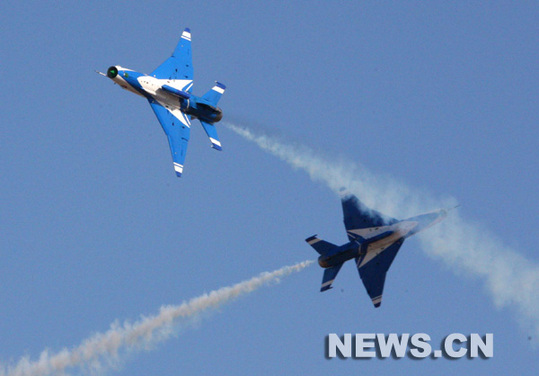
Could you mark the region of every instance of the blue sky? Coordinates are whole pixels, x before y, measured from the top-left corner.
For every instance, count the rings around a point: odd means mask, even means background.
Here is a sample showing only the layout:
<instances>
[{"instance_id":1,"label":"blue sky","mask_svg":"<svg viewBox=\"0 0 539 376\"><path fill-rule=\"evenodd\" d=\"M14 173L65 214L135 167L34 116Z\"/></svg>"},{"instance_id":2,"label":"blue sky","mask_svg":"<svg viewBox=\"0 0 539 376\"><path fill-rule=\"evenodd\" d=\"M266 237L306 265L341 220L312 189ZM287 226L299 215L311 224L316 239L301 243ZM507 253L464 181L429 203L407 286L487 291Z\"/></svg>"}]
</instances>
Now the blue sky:
<instances>
[{"instance_id":1,"label":"blue sky","mask_svg":"<svg viewBox=\"0 0 539 376\"><path fill-rule=\"evenodd\" d=\"M201 127L193 126L183 178L175 178L165 136L147 103L93 72L117 64L148 73L170 55L184 26L193 32L194 94L203 94L217 79L228 86L221 103L226 120L313 150L321 160L343 160L363 165L376 176L388 176L442 201L450 195L462 205L458 215L495 237L497 243L537 265L538 101L536 4L532 2L461 3L431 2L321 2L161 2L95 2L88 5L65 2L55 7L40 2L1 5L1 124L0 151L2 177L0 219L0 363L6 365L27 354L35 360L44 349L54 352L75 346L95 333L106 331L113 321L133 320L156 313L162 304L173 304L282 266L317 257L303 239L315 233L336 244L346 241L339 200L325 184L312 181L304 171L296 170L226 128L219 127L224 152L212 151ZM425 251L418 238L405 242L388 275L381 309L374 309L352 265L344 266L331 292L318 293L322 272L316 265L226 306L152 349L123 356L121 367L108 372L116 375L225 374L323 374L355 372L533 374L538 352L533 330L512 307L497 308L482 279ZM495 356L488 360L345 360L324 358L324 336L333 333L429 333L435 345L449 333L494 332Z\"/></svg>"}]
</instances>

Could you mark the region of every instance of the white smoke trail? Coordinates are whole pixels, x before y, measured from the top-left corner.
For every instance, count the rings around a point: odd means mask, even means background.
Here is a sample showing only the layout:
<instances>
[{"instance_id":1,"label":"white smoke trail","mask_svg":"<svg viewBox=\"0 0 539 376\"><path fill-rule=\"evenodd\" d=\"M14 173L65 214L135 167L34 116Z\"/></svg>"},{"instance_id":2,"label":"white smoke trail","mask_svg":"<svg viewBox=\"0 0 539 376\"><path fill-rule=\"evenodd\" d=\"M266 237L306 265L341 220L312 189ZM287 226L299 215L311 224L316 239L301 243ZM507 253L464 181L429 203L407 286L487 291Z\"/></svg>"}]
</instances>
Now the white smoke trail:
<instances>
[{"instance_id":1,"label":"white smoke trail","mask_svg":"<svg viewBox=\"0 0 539 376\"><path fill-rule=\"evenodd\" d=\"M410 189L404 184L388 176L378 175L373 174L363 167L351 162L343 160L337 161L330 161L320 158L320 154L302 145L288 144L267 135L253 133L250 129L225 122L224 125L246 139L253 142L266 151L276 156L293 167L302 169L308 173L312 180L324 182L331 190L338 194L344 186L352 193L356 193L368 207L375 208L387 215L405 217L416 215L419 207L421 211L427 211L436 207L439 203L431 199L427 201L426 196ZM448 199L446 205L455 205L455 199Z\"/></svg>"},{"instance_id":2,"label":"white smoke trail","mask_svg":"<svg viewBox=\"0 0 539 376\"><path fill-rule=\"evenodd\" d=\"M460 217L457 211L452 211L445 221L419 234L420 241L424 252L431 256L440 258L447 264L472 275L484 278L488 290L497 308L511 306L517 310L521 324L534 330L536 341L539 337L539 265L504 245L501 240L485 229ZM314 181L321 181L338 194L340 189L344 187L357 196L368 206L395 217L405 218L423 212L443 207L449 207L455 205L455 199L436 200L427 193L411 189L405 184L390 178L373 174L362 167L346 161L330 161L320 158L318 154L303 146L287 144L273 137L261 134L256 134L247 128L228 123L224 123L228 128L294 167L305 170Z\"/></svg>"},{"instance_id":3,"label":"white smoke trail","mask_svg":"<svg viewBox=\"0 0 539 376\"><path fill-rule=\"evenodd\" d=\"M1 376L37 376L65 374L68 369L74 367L87 368L91 371L99 371L102 366L101 362L113 363L121 351L129 351L146 348L150 345L168 338L174 333L173 328L179 319L190 319L197 318L202 313L210 309L214 309L241 296L252 292L263 286L273 282L279 282L280 278L287 276L294 272L298 272L313 263L313 261L306 261L290 266L286 266L272 272L265 272L255 277L228 287L221 288L195 298L176 306L162 306L157 315L143 318L137 322L133 323L125 322L121 325L114 323L106 333L99 333L83 341L78 347L71 349L64 349L57 354L51 355L47 350L42 353L37 361L31 361L27 358L23 358L14 366L9 367L5 370L0 372Z\"/></svg>"}]
</instances>

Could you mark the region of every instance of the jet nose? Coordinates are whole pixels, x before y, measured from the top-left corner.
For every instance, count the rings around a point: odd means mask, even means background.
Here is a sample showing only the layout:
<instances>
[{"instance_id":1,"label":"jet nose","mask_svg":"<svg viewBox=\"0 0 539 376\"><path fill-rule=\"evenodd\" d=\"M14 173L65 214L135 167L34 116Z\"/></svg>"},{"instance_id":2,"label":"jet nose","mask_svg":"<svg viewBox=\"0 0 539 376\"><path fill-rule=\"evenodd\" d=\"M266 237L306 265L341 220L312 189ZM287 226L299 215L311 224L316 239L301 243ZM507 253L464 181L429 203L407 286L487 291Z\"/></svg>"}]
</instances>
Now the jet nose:
<instances>
[{"instance_id":1,"label":"jet nose","mask_svg":"<svg viewBox=\"0 0 539 376\"><path fill-rule=\"evenodd\" d=\"M118 70L116 66L112 66L108 68L107 73L107 77L114 79L118 74Z\"/></svg>"}]
</instances>

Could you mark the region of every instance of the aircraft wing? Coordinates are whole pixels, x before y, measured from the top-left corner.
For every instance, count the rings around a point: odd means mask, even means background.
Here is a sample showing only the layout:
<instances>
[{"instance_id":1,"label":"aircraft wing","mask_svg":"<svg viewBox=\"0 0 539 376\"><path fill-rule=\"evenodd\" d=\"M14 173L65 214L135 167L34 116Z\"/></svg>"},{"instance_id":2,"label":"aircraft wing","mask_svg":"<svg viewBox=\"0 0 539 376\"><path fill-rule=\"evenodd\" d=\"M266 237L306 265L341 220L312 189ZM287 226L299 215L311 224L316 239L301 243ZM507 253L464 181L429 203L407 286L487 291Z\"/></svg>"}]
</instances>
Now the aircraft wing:
<instances>
[{"instance_id":1,"label":"aircraft wing","mask_svg":"<svg viewBox=\"0 0 539 376\"><path fill-rule=\"evenodd\" d=\"M173 161L174 168L178 177L182 174L188 143L190 136L190 121L188 117L179 110L174 110L167 108L153 99L149 99L150 104L168 138Z\"/></svg>"},{"instance_id":2,"label":"aircraft wing","mask_svg":"<svg viewBox=\"0 0 539 376\"><path fill-rule=\"evenodd\" d=\"M180 80L186 80L191 81L190 84L185 85L183 90L186 91L191 92L193 76L193 72L191 48L191 33L189 28L186 28L183 32L180 39L171 57L169 58L151 73L151 75L159 79Z\"/></svg>"},{"instance_id":3,"label":"aircraft wing","mask_svg":"<svg viewBox=\"0 0 539 376\"><path fill-rule=\"evenodd\" d=\"M360 257L356 257L356 264L361 279L375 307L379 307L381 303L386 274L392 263L396 255L405 239L401 239L394 243L374 256L369 257L369 253L366 255Z\"/></svg>"},{"instance_id":4,"label":"aircraft wing","mask_svg":"<svg viewBox=\"0 0 539 376\"><path fill-rule=\"evenodd\" d=\"M342 204L344 219L344 223L348 234L349 240L353 241L357 238L350 234L350 231L355 230L374 227L388 226L397 222L396 219L386 216L374 210L368 208L353 195L347 195L342 198Z\"/></svg>"}]
</instances>

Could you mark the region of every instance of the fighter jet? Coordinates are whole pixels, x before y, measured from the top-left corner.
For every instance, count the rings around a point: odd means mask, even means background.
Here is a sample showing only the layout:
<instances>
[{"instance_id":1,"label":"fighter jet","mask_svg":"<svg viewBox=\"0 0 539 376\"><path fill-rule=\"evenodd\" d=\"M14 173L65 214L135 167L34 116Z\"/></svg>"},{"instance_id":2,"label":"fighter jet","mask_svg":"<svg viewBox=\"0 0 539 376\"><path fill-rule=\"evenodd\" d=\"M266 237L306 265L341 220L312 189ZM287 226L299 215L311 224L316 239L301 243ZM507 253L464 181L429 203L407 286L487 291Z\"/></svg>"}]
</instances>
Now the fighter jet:
<instances>
[{"instance_id":1,"label":"fighter jet","mask_svg":"<svg viewBox=\"0 0 539 376\"><path fill-rule=\"evenodd\" d=\"M403 220L398 220L384 215L368 208L353 195L343 192L342 205L344 216L344 223L349 240L346 244L338 246L319 238L315 235L307 238L306 242L314 248L320 255L318 259L319 265L325 269L322 281L321 292L326 291L332 288L332 284L345 261L354 259L361 279L375 307L380 307L386 274L405 239L443 220L447 215L447 210L443 209Z\"/></svg>"},{"instance_id":2,"label":"fighter jet","mask_svg":"<svg viewBox=\"0 0 539 376\"><path fill-rule=\"evenodd\" d=\"M169 58L149 75L119 66L111 66L106 73L96 72L102 75L108 77L124 89L146 98L152 108L168 138L170 148L172 155L174 169L178 177L182 175L188 142L190 137L191 120L196 118L200 121L214 149L221 151L222 149L214 124L222 119L222 110L216 106L226 87L217 81L214 87L200 98L192 94L193 82L193 70L191 50L191 31L187 27L183 32L179 41L171 57Z\"/></svg>"}]
</instances>

